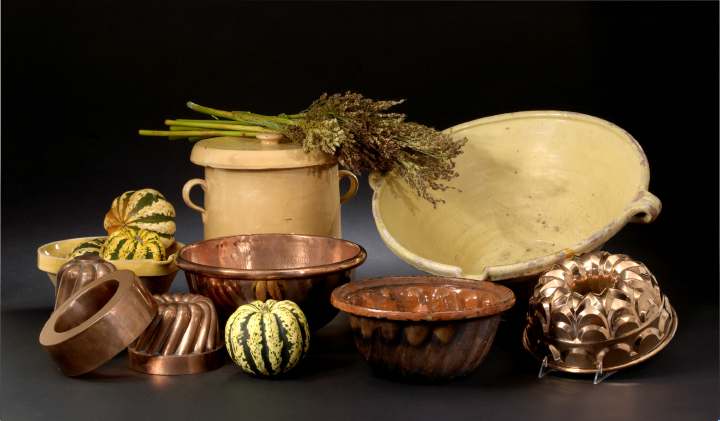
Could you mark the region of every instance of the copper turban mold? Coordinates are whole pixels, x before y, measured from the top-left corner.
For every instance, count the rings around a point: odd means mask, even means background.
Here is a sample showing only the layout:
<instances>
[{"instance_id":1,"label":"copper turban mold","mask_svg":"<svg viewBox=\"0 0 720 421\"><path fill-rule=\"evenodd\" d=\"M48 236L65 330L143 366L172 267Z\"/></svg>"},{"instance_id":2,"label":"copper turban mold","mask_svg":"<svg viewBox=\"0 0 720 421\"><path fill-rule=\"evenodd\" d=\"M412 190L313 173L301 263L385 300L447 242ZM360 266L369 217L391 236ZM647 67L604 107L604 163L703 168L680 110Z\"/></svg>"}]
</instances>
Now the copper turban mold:
<instances>
[{"instance_id":1,"label":"copper turban mold","mask_svg":"<svg viewBox=\"0 0 720 421\"><path fill-rule=\"evenodd\" d=\"M153 296L158 306L158 313L145 331L128 347L128 365L132 370L144 373L164 375L178 375L199 373L217 369L224 364L223 344L220 334L216 309L212 301L203 295L177 293L172 295L166 294Z\"/></svg>"},{"instance_id":2,"label":"copper turban mold","mask_svg":"<svg viewBox=\"0 0 720 421\"><path fill-rule=\"evenodd\" d=\"M603 252L593 252L562 260L540 276L529 304L526 328L523 337L524 347L540 362L547 356L548 367L561 371L577 373L594 373L602 363L602 371L613 371L639 363L656 354L672 339L677 327L677 317L667 298L661 292L656 279L643 264L632 260L626 255Z\"/></svg>"}]
</instances>

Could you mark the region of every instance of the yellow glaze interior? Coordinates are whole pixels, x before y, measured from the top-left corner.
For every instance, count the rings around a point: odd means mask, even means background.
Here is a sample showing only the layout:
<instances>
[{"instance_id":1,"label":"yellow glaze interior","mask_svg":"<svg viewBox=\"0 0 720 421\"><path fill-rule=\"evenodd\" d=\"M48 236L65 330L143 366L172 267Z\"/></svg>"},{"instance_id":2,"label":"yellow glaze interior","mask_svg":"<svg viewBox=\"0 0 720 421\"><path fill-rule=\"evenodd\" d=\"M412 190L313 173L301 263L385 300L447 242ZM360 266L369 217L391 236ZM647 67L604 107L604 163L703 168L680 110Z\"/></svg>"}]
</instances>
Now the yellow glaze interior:
<instances>
[{"instance_id":1,"label":"yellow glaze interior","mask_svg":"<svg viewBox=\"0 0 720 421\"><path fill-rule=\"evenodd\" d=\"M457 160L456 170L461 175L449 184L459 189L433 193L447 201L435 208L415 194L395 173L371 175L370 182L374 188L373 213L381 236L390 249L410 264L432 274L494 281L535 274L547 269L557 260L598 248L628 222L651 222L661 210L660 200L648 192L649 170L647 160L639 144L626 132L613 124L594 117L569 112L531 111L489 117L462 124L446 130L455 138L468 137L468 142Z\"/></svg>"},{"instance_id":2,"label":"yellow glaze interior","mask_svg":"<svg viewBox=\"0 0 720 421\"><path fill-rule=\"evenodd\" d=\"M234 235L284 233L341 237L341 203L352 197L357 189L357 178L350 172L338 169L337 162L324 158L318 159L302 152L302 147L283 138L277 143L264 143L259 140L234 137L220 137L200 141L192 150L191 162L205 167L205 178L191 180L184 186L183 197L187 205L201 213L204 226L204 238L209 239ZM204 203L201 207L190 200L189 191L195 185L200 185L204 190ZM339 179L348 176L351 180L350 192L341 199L339 189Z\"/></svg>"},{"instance_id":3,"label":"yellow glaze interior","mask_svg":"<svg viewBox=\"0 0 720 421\"><path fill-rule=\"evenodd\" d=\"M119 270L131 270L139 277L151 277L164 276L178 271L179 269L175 262L175 254L185 245L176 241L166 250L167 259L163 261L157 261L149 259L135 260L117 260L109 261ZM38 257L37 262L39 269L47 273L53 283L56 284L56 275L60 267L71 260L66 257L73 248L80 243L87 240L97 238L105 238L107 237L98 236L57 241L44 245L39 248L37 253Z\"/></svg>"}]
</instances>

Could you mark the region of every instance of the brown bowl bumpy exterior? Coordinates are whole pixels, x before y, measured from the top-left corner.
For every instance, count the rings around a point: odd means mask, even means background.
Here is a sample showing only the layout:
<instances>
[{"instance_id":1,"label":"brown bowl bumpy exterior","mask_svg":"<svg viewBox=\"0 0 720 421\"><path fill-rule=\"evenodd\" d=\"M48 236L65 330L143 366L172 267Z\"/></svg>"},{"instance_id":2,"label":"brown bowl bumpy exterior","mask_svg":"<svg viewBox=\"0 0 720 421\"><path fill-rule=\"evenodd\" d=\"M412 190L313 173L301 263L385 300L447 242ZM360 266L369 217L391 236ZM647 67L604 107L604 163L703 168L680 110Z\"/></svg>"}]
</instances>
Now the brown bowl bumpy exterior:
<instances>
[{"instance_id":1,"label":"brown bowl bumpy exterior","mask_svg":"<svg viewBox=\"0 0 720 421\"><path fill-rule=\"evenodd\" d=\"M336 287L354 280L356 267L366 260L366 252L362 247L351 242L331 237L285 234L257 234L225 237L206 240L188 245L178 253L177 264L185 273L189 288L192 293L201 294L211 299L215 305L219 315L228 317L240 306L258 300L264 301L268 299L293 301L300 307L307 319L311 331L316 331L332 320L339 313L330 303L330 295Z\"/></svg>"},{"instance_id":2,"label":"brown bowl bumpy exterior","mask_svg":"<svg viewBox=\"0 0 720 421\"><path fill-rule=\"evenodd\" d=\"M463 376L472 372L482 363L490 348L500 322L500 313L515 304L515 297L509 289L487 282L454 278L432 277L387 277L360 281L341 286L333 292L332 301L333 305L348 314L358 350L371 367L378 372L404 378L439 379Z\"/></svg>"}]
</instances>

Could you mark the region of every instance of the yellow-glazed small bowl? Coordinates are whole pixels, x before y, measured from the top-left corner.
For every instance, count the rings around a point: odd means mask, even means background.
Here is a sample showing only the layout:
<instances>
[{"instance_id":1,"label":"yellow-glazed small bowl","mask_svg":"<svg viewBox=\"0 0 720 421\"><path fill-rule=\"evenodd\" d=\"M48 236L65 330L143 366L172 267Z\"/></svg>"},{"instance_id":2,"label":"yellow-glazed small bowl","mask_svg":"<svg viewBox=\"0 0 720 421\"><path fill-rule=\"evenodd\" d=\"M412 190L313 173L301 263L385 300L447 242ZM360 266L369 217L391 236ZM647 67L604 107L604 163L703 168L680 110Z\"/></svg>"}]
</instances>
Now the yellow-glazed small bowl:
<instances>
[{"instance_id":1,"label":"yellow-glazed small bowl","mask_svg":"<svg viewBox=\"0 0 720 421\"><path fill-rule=\"evenodd\" d=\"M157 261L149 259L135 260L115 260L109 261L119 270L131 270L137 275L152 294L163 294L168 291L179 269L175 262L176 253L185 245L176 241L166 250L166 261ZM52 242L39 247L37 252L38 258L38 268L47 273L54 286L56 283L56 275L60 267L71 260L66 257L75 246L84 241L97 238L106 238L108 237L97 236L64 240Z\"/></svg>"}]
</instances>

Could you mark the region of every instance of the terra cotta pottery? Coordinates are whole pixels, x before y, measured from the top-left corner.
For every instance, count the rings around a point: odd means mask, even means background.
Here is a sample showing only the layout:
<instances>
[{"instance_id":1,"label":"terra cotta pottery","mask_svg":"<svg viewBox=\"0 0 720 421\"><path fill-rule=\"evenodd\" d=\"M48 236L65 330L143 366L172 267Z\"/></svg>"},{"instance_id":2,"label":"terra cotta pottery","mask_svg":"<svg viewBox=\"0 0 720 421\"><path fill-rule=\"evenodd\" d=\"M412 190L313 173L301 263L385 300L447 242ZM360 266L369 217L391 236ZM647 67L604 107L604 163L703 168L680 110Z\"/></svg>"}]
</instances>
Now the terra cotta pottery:
<instances>
[{"instance_id":1,"label":"terra cotta pottery","mask_svg":"<svg viewBox=\"0 0 720 421\"><path fill-rule=\"evenodd\" d=\"M268 299L293 301L300 307L307 319L311 331L316 331L332 320L339 312L330 303L330 295L335 287L354 280L356 268L364 262L367 255L362 247L351 242L331 237L285 234L259 234L231 236L206 240L188 245L180 251L176 260L179 267L184 270L191 293L204 295L211 298L220 316L229 316L240 306L257 300L264 301Z\"/></svg>"},{"instance_id":2,"label":"terra cotta pottery","mask_svg":"<svg viewBox=\"0 0 720 421\"><path fill-rule=\"evenodd\" d=\"M339 286L332 294L332 305L349 314L351 326L358 350L371 367L379 373L393 377L431 379L453 378L469 374L483 362L493 342L500 320L500 313L514 305L515 297L510 289L488 282L454 278L432 277L387 277L359 281Z\"/></svg>"},{"instance_id":3,"label":"terra cotta pottery","mask_svg":"<svg viewBox=\"0 0 720 421\"><path fill-rule=\"evenodd\" d=\"M183 197L187 205L201 213L204 226L204 238L208 239L241 234L288 233L341 237L341 204L351 198L357 190L357 179L350 171L338 170L337 162L329 158L316 158L303 152L302 147L275 133L260 133L257 138L219 137L202 140L195 145L190 158L192 162L205 167L205 179L194 179L187 182L183 190ZM203 208L192 202L189 195L191 188L199 184L205 192ZM341 198L339 192L339 180L347 176L351 182L350 191Z\"/></svg>"},{"instance_id":4,"label":"terra cotta pottery","mask_svg":"<svg viewBox=\"0 0 720 421\"><path fill-rule=\"evenodd\" d=\"M456 162L457 177L447 184L459 188L433 193L446 201L435 209L411 190L405 182L392 172L385 175L371 173L370 182L375 191L372 201L373 214L381 237L393 252L411 265L431 274L501 282L512 289L523 302L529 298L539 275L561 259L598 249L629 222L650 223L657 217L661 209L660 200L648 191L650 177L648 161L641 147L632 136L618 126L595 117L570 112L550 111L529 111L486 117L444 130L455 138L467 137L468 141Z\"/></svg>"}]
</instances>

